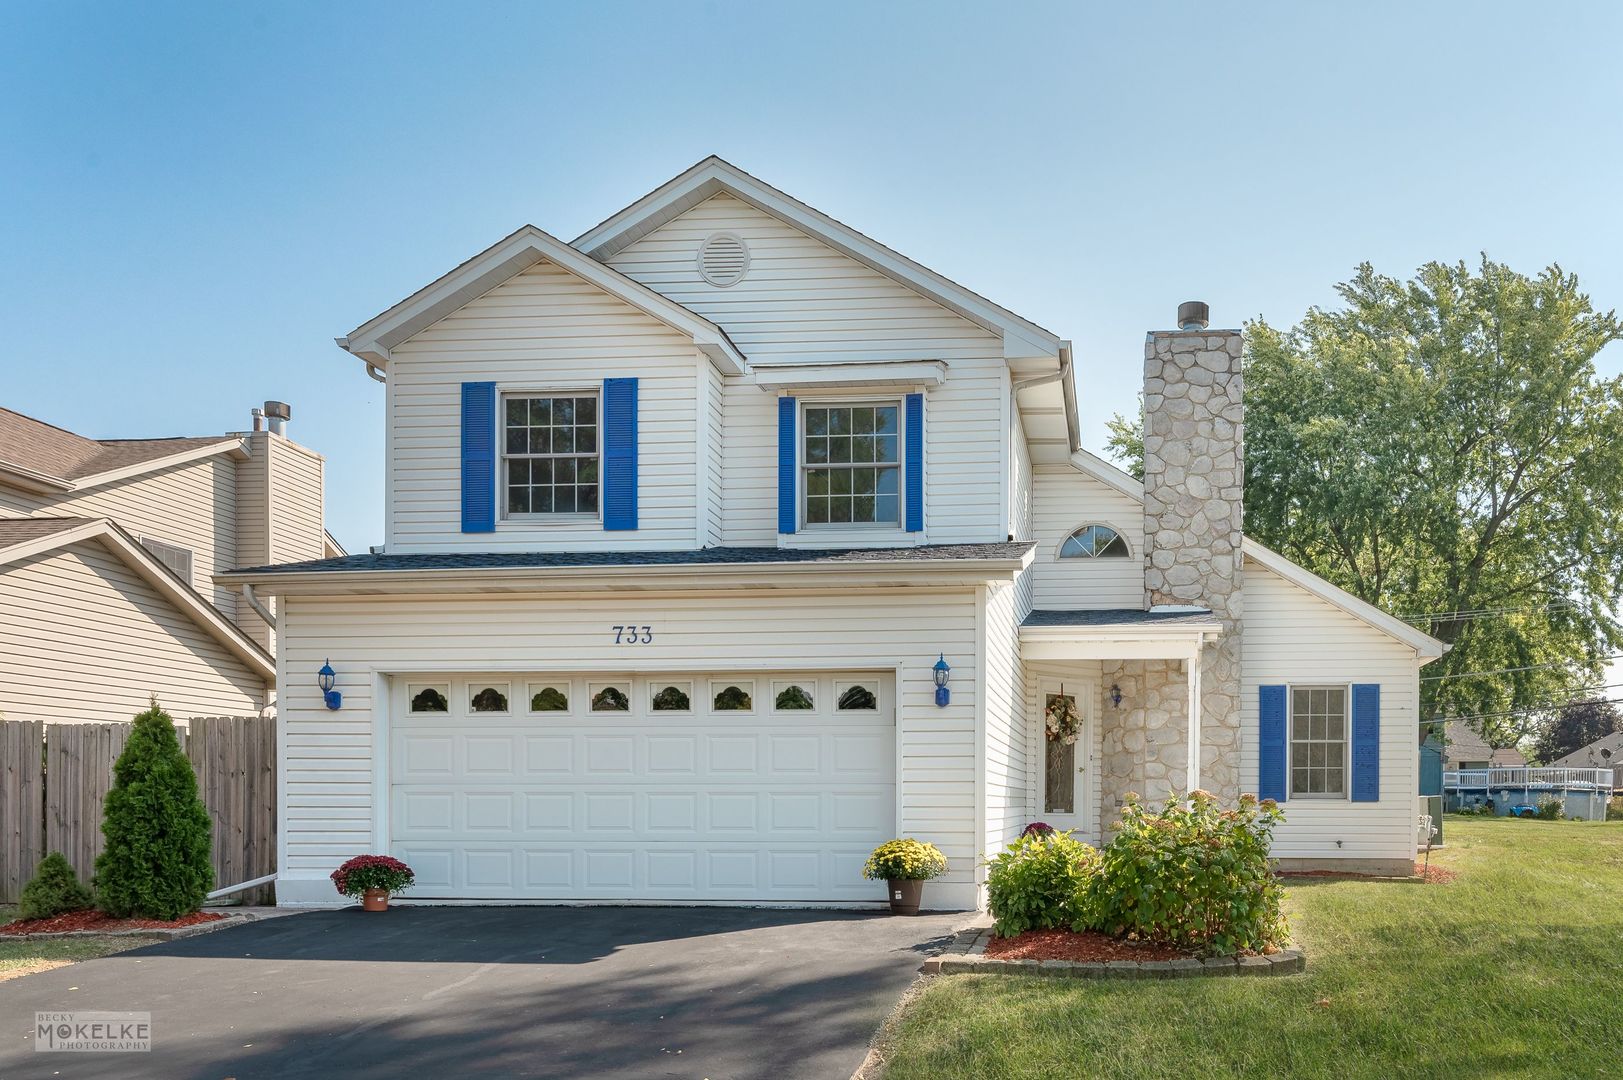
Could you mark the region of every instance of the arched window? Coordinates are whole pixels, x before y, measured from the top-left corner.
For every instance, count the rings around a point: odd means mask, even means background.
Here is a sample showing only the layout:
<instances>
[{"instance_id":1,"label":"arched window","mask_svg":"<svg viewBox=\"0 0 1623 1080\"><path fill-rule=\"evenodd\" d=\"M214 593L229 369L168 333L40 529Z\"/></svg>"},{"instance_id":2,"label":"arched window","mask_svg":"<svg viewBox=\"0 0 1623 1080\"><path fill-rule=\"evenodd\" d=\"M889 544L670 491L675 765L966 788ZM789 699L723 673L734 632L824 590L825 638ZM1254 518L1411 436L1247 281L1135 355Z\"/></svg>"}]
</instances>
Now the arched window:
<instances>
[{"instance_id":1,"label":"arched window","mask_svg":"<svg viewBox=\"0 0 1623 1080\"><path fill-rule=\"evenodd\" d=\"M1106 525L1090 524L1076 530L1062 544L1059 553L1059 558L1128 558L1130 554L1125 538Z\"/></svg>"}]
</instances>

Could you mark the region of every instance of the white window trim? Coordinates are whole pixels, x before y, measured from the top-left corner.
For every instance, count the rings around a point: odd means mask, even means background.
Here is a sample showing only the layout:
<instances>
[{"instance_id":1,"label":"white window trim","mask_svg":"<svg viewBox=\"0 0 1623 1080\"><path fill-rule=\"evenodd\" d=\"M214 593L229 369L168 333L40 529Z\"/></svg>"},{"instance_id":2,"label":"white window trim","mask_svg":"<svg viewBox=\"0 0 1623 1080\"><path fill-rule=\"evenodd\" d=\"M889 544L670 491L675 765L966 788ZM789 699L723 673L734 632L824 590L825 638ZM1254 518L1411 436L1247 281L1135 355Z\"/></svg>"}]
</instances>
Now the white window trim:
<instances>
[{"instance_id":1,"label":"white window trim","mask_svg":"<svg viewBox=\"0 0 1623 1080\"><path fill-rule=\"evenodd\" d=\"M1287 684L1286 707L1286 760L1285 764L1287 801L1309 800L1327 802L1351 802L1352 762L1352 683L1311 682L1299 684ZM1294 789L1293 751L1295 742L1294 735L1295 718L1294 695L1297 690L1340 690L1344 691L1343 758L1343 791L1339 793L1297 793ZM1314 740L1327 743L1332 740Z\"/></svg>"},{"instance_id":2,"label":"white window trim","mask_svg":"<svg viewBox=\"0 0 1623 1080\"><path fill-rule=\"evenodd\" d=\"M1060 540L1055 549L1056 560L1085 564L1103 561L1112 562L1119 558L1130 560L1134 557L1132 545L1124 531L1107 521L1089 520L1083 522L1067 532ZM1064 555L1064 548L1076 534L1090 527L1098 527L1108 529L1119 539L1127 550L1127 555L1123 557L1095 555L1091 556L1071 555Z\"/></svg>"},{"instance_id":3,"label":"white window trim","mask_svg":"<svg viewBox=\"0 0 1623 1080\"><path fill-rule=\"evenodd\" d=\"M505 523L526 527L601 523L603 519L604 493L603 484L604 422L602 385L498 386L497 401L498 477L498 525ZM533 398L538 397L591 397L596 401L597 433L598 509L594 512L544 513L514 513L508 511L508 466L511 459L506 449L506 402L512 398ZM584 454L561 455L516 455L524 459L543 457L563 457L584 458Z\"/></svg>"},{"instance_id":4,"label":"white window trim","mask_svg":"<svg viewBox=\"0 0 1623 1080\"><path fill-rule=\"evenodd\" d=\"M820 538L851 534L869 541L875 536L905 536L907 486L907 440L906 394L896 396L863 394L847 396L821 396L796 399L797 525L799 530ZM898 513L895 522L809 522L807 510L808 488L807 474L810 469L825 467L825 463L811 464L806 459L807 424L806 415L808 409L865 406L897 408L898 459L895 466L898 478ZM852 463L856 467L866 463Z\"/></svg>"}]
</instances>

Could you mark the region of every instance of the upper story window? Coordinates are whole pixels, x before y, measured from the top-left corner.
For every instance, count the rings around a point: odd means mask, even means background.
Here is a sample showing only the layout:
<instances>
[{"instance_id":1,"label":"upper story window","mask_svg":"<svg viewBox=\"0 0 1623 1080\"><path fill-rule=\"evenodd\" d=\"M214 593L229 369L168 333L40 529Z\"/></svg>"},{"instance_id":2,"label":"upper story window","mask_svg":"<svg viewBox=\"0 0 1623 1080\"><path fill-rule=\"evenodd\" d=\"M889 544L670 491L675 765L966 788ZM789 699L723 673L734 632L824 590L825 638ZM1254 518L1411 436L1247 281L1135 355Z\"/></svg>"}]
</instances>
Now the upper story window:
<instances>
[{"instance_id":1,"label":"upper story window","mask_svg":"<svg viewBox=\"0 0 1623 1080\"><path fill-rule=\"evenodd\" d=\"M1094 524L1082 527L1071 534L1061 545L1059 558L1128 558L1130 554L1126 541L1115 530L1103 525Z\"/></svg>"},{"instance_id":2,"label":"upper story window","mask_svg":"<svg viewBox=\"0 0 1623 1080\"><path fill-rule=\"evenodd\" d=\"M1343 798L1347 796L1348 689L1344 686L1293 686L1291 690L1290 713L1290 797L1316 797Z\"/></svg>"},{"instance_id":3,"label":"upper story window","mask_svg":"<svg viewBox=\"0 0 1623 1080\"><path fill-rule=\"evenodd\" d=\"M808 525L901 525L900 404L896 402L852 404L809 404L804 409L803 467L805 475L805 520Z\"/></svg>"},{"instance_id":4,"label":"upper story window","mask_svg":"<svg viewBox=\"0 0 1623 1080\"><path fill-rule=\"evenodd\" d=\"M504 396L503 455L506 516L597 515L599 508L599 414L597 394L585 392L553 395L517 394Z\"/></svg>"}]
</instances>

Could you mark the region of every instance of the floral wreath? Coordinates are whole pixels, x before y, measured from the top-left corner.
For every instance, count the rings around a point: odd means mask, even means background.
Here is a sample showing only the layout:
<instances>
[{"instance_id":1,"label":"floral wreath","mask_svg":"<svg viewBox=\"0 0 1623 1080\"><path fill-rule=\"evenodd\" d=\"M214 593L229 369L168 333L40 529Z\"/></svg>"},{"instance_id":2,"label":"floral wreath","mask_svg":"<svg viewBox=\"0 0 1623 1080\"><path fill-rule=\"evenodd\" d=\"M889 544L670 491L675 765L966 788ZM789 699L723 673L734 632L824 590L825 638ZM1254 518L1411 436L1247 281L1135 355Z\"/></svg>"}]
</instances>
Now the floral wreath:
<instances>
[{"instance_id":1,"label":"floral wreath","mask_svg":"<svg viewBox=\"0 0 1623 1080\"><path fill-rule=\"evenodd\" d=\"M1074 744L1080 731L1081 717L1076 708L1074 698L1066 695L1062 684L1060 691L1047 706L1045 710L1045 726L1048 739L1065 744Z\"/></svg>"}]
</instances>

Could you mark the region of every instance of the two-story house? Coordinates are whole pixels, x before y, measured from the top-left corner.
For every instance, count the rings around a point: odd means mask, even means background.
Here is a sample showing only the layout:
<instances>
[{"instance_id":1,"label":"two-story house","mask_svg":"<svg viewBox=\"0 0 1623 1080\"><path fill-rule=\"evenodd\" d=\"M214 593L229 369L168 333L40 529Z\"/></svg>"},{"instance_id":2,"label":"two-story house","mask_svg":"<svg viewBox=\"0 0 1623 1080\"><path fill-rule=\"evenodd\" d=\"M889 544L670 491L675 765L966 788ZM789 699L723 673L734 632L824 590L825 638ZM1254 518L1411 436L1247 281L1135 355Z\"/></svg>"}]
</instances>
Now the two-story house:
<instances>
[{"instance_id":1,"label":"two-story house","mask_svg":"<svg viewBox=\"0 0 1623 1080\"><path fill-rule=\"evenodd\" d=\"M242 565L343 554L322 526L323 461L317 454L285 437L285 406L269 402L271 431L258 414L251 432L191 438L95 440L0 407L0 716L54 723L130 720L154 695L175 717L258 714L273 702L275 689L274 635L266 619L238 589L214 583L214 574Z\"/></svg>"},{"instance_id":2,"label":"two-story house","mask_svg":"<svg viewBox=\"0 0 1623 1080\"><path fill-rule=\"evenodd\" d=\"M1154 799L1201 786L1230 799L1247 789L1287 802L1275 853L1288 863L1406 871L1415 855L1417 671L1441 645L1242 537L1241 335L1207 328L1199 311L1146 343L1146 479L1142 484L1081 448L1074 393L1089 384L1067 341L718 159L707 159L568 244L528 225L338 340L387 385L387 545L382 553L251 569L217 579L277 597L283 769L278 898L293 904L334 900L327 874L347 855L386 849L416 868L415 897L484 900L879 903L885 891L859 874L870 848L898 834L940 845L952 871L925 889L926 906L970 909L983 902L983 860L1038 818L1099 843L1129 791ZM316 672L330 662L340 698L324 700Z\"/></svg>"}]
</instances>

